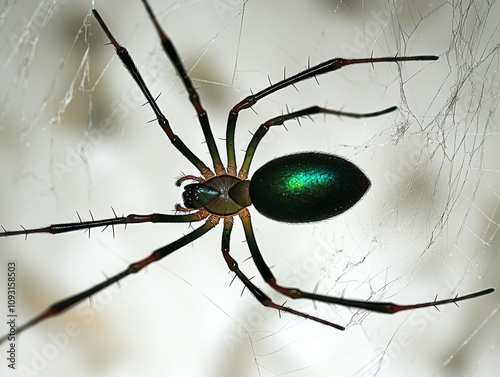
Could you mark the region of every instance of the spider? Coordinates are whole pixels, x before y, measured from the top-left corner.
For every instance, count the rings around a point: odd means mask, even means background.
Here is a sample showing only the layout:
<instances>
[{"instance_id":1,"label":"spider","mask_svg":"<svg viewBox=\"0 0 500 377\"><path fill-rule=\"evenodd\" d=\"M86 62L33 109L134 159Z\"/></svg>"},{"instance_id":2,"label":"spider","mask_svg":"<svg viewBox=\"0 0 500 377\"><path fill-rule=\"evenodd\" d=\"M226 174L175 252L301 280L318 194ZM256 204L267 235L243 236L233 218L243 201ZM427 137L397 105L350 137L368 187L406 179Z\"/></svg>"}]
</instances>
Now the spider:
<instances>
[{"instance_id":1,"label":"spider","mask_svg":"<svg viewBox=\"0 0 500 377\"><path fill-rule=\"evenodd\" d=\"M186 90L199 120L213 164L213 170L204 164L174 132L146 85L127 50L117 42L96 9L92 13L114 47L119 58L141 90L154 113L158 123L175 148L198 169L200 176L186 175L176 181L177 187L183 185L183 205L177 204L175 214L136 214L99 220L55 224L44 227L1 232L0 237L38 233L49 233L54 234L92 228L141 223L188 223L205 221L202 225L173 242L154 251L151 255L132 264L125 270L88 289L53 304L38 315L16 329L18 334L46 319L62 312L109 286L180 249L206 234L222 221L222 254L229 268L262 305L299 316L341 330L345 327L317 317L274 302L241 271L236 260L230 255L230 239L235 215L240 218L252 258L264 280L277 292L294 299L306 299L391 314L396 312L452 303L488 294L495 290L491 288L463 296L416 304L402 305L386 302L368 302L318 294L280 285L263 258L256 241L248 208L252 205L266 217L283 223L305 223L325 220L340 214L354 206L368 190L371 183L362 170L351 162L339 156L317 152L303 152L282 156L265 164L254 172L252 179L248 179L251 163L258 146L271 127L283 125L285 121L315 114L326 114L357 118L380 116L396 110L395 106L371 113L351 113L314 106L287 113L268 120L259 126L248 145L241 168L237 171L234 142L236 124L240 111L251 107L263 98L279 90L315 76L332 72L348 65L369 63L415 61L433 61L439 58L431 55L351 59L336 58L326 61L269 86L237 103L229 112L226 131L227 167L223 164L213 135L207 114L174 46L159 24L147 0L141 0L160 38L164 51L174 66ZM0 342L6 341L6 335Z\"/></svg>"}]
</instances>

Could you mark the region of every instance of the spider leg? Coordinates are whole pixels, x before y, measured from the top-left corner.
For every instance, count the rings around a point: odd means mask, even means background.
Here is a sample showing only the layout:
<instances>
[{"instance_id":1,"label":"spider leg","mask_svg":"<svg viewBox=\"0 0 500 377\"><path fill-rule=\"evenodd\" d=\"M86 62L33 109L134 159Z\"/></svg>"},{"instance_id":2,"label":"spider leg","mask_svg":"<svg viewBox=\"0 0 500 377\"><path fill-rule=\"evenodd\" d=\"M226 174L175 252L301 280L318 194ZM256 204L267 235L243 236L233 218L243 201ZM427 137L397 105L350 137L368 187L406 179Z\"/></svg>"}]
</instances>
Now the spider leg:
<instances>
[{"instance_id":1,"label":"spider leg","mask_svg":"<svg viewBox=\"0 0 500 377\"><path fill-rule=\"evenodd\" d=\"M230 111L228 117L226 133L226 146L228 158L228 171L232 171L236 172L236 162L234 145L235 129L238 116L241 110L249 108L265 97L277 91L304 80L323 74L335 71L348 65L369 63L388 62L417 61L422 61L437 60L438 56L426 55L421 56L391 57L353 59L336 58L329 60L307 69L297 74L276 83L258 92L247 97L235 105Z\"/></svg>"},{"instance_id":2,"label":"spider leg","mask_svg":"<svg viewBox=\"0 0 500 377\"><path fill-rule=\"evenodd\" d=\"M69 223L54 224L44 227L29 229L25 229L14 231L6 231L0 232L0 237L5 237L19 235L25 235L37 233L47 233L54 234L70 232L84 229L88 229L98 227L105 227L123 224L148 223L170 223L193 222L200 221L208 216L208 211L201 210L195 213L179 215L173 215L156 213L145 215L131 214L124 216L100 220L84 221Z\"/></svg>"},{"instance_id":3,"label":"spider leg","mask_svg":"<svg viewBox=\"0 0 500 377\"><path fill-rule=\"evenodd\" d=\"M117 55L129 72L145 96L156 116L158 123L172 143L200 172L206 179L208 179L214 176L213 172L186 146L178 136L174 134L168 120L163 114L155 101L131 57L125 47L121 46L116 40L99 14L96 9L92 9L93 14L99 23L101 27L114 47Z\"/></svg>"},{"instance_id":4,"label":"spider leg","mask_svg":"<svg viewBox=\"0 0 500 377\"><path fill-rule=\"evenodd\" d=\"M153 23L161 41L164 50L177 72L183 83L185 88L188 93L190 101L195 109L206 141L211 155L215 171L217 175L225 174L225 170L220 157L212 132L207 114L201 103L199 96L191 81L173 44L159 24L150 6L146 0L142 0L147 12L149 15Z\"/></svg>"},{"instance_id":5,"label":"spider leg","mask_svg":"<svg viewBox=\"0 0 500 377\"><path fill-rule=\"evenodd\" d=\"M235 259L232 258L230 254L230 236L233 224L233 217L228 217L224 219L224 227L222 239L222 252L225 260L230 270L233 271L251 293L263 306L272 308L299 316L304 318L309 319L340 330L345 330L344 327L305 313L274 303L263 291L253 284L249 278L239 269L238 264Z\"/></svg>"},{"instance_id":6,"label":"spider leg","mask_svg":"<svg viewBox=\"0 0 500 377\"><path fill-rule=\"evenodd\" d=\"M249 168L257 147L260 142L272 126L283 125L285 121L310 115L319 113L356 118L361 118L372 117L382 115L396 110L398 108L395 106L382 110L370 113L353 113L334 110L329 109L318 106L314 106L296 111L273 118L268 120L261 125L253 136L247 148L242 166L238 174L238 178L243 179L247 179Z\"/></svg>"},{"instance_id":7,"label":"spider leg","mask_svg":"<svg viewBox=\"0 0 500 377\"><path fill-rule=\"evenodd\" d=\"M240 217L242 221L246 237L252 257L260 273L266 282L274 289L284 295L294 299L298 299L303 298L333 304L363 309L376 312L391 314L401 311L410 310L419 308L436 306L451 303L456 303L460 301L492 293L495 289L491 288L470 294L442 300L436 300L429 302L406 305L400 305L388 302L373 302L347 299L339 297L328 296L312 293L302 291L296 288L292 288L280 286L264 260L256 242L251 223L250 215L247 210L240 212Z\"/></svg>"},{"instance_id":8,"label":"spider leg","mask_svg":"<svg viewBox=\"0 0 500 377\"><path fill-rule=\"evenodd\" d=\"M156 262L202 236L217 225L220 217L214 216L210 216L205 223L205 224L175 241L154 251L151 255L130 265L127 269L92 287L84 291L64 299L52 305L35 317L23 325L16 328L16 333L18 334L53 316L57 315L111 285L118 282L127 276L138 272L150 264ZM7 340L7 335L0 339L0 344Z\"/></svg>"}]
</instances>

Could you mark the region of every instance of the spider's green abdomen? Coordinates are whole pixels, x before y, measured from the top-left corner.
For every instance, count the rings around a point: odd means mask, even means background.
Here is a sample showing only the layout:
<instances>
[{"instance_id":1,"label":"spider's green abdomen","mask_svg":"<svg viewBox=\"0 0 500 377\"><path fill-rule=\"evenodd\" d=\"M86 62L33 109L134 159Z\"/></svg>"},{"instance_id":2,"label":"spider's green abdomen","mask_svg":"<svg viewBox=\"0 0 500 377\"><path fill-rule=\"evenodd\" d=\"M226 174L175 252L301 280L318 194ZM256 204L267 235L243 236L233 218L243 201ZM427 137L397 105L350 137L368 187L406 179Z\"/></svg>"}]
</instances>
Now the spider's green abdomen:
<instances>
[{"instance_id":1,"label":"spider's green abdomen","mask_svg":"<svg viewBox=\"0 0 500 377\"><path fill-rule=\"evenodd\" d=\"M265 216L278 221L292 223L301 223L325 220L341 213L352 207L366 192L370 186L370 181L358 167L346 159L333 155L315 152L305 152L281 157L273 160L264 165L255 172L250 183L249 190L251 199L256 209Z\"/></svg>"}]
</instances>

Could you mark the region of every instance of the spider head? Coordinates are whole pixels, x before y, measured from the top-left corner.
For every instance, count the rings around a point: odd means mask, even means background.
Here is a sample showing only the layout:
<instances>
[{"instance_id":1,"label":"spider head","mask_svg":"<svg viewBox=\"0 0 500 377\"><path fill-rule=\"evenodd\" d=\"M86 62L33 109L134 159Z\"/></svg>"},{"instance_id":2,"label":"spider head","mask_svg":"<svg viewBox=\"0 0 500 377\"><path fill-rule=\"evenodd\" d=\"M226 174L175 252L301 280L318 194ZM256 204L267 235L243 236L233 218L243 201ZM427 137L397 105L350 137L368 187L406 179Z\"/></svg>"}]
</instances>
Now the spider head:
<instances>
[{"instance_id":1,"label":"spider head","mask_svg":"<svg viewBox=\"0 0 500 377\"><path fill-rule=\"evenodd\" d=\"M184 205L186 208L199 209L206 206L211 202L218 198L222 194L219 191L202 183L195 183L184 186L183 199Z\"/></svg>"},{"instance_id":2,"label":"spider head","mask_svg":"<svg viewBox=\"0 0 500 377\"><path fill-rule=\"evenodd\" d=\"M221 175L212 178L206 181L189 184L184 187L183 198L185 209L199 209L203 208L214 214L224 216L233 215L242 209L252 204L250 198L248 190L249 185L249 181L245 181L233 176L227 175Z\"/></svg>"}]
</instances>

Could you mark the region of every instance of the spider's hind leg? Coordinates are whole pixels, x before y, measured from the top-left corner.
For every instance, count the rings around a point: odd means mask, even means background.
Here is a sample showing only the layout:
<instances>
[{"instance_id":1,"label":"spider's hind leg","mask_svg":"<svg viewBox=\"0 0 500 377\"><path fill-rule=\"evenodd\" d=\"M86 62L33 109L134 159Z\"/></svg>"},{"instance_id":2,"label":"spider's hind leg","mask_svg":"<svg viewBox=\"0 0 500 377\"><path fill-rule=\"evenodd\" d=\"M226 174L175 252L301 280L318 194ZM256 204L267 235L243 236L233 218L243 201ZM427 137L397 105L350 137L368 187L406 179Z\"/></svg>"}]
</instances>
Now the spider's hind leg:
<instances>
[{"instance_id":1,"label":"spider's hind leg","mask_svg":"<svg viewBox=\"0 0 500 377\"><path fill-rule=\"evenodd\" d=\"M23 325L16 328L16 334L19 334L41 322L49 318L57 315L74 306L113 284L117 283L127 276L138 272L147 266L158 261L199 238L215 227L219 221L219 217L215 216L209 216L204 224L191 232L174 241L169 244L157 249L147 257L129 265L125 270L88 289L69 297L67 297L53 304ZM8 335L4 335L0 340L0 344L8 340ZM182 218L191 215L182 215L178 218Z\"/></svg>"},{"instance_id":2,"label":"spider's hind leg","mask_svg":"<svg viewBox=\"0 0 500 377\"><path fill-rule=\"evenodd\" d=\"M56 234L61 233L65 233L80 230L90 230L91 228L102 227L105 229L110 226L114 229L114 225L124 225L140 223L171 223L194 222L202 220L208 216L207 211L197 211L199 212L189 214L177 215L154 213L145 215L137 214L128 214L130 215L111 218L99 220L83 221L67 223L60 223L38 228L24 228L20 230L9 231L4 228L0 233L0 237L6 237L18 235L24 235L25 237L29 234L42 233Z\"/></svg>"},{"instance_id":3,"label":"spider's hind leg","mask_svg":"<svg viewBox=\"0 0 500 377\"><path fill-rule=\"evenodd\" d=\"M380 116L397 110L397 106L393 106L379 111L368 113L354 113L335 110L317 106L312 106L310 107L295 111L272 118L260 125L260 126L254 134L247 148L242 166L238 174L238 178L243 179L247 179L251 163L257 147L263 138L267 133L271 127L282 125L287 121L293 119L297 119L299 122L301 117L309 117L310 115L322 113L323 114L335 115L339 117L348 117L360 119L370 117Z\"/></svg>"},{"instance_id":4,"label":"spider's hind leg","mask_svg":"<svg viewBox=\"0 0 500 377\"><path fill-rule=\"evenodd\" d=\"M291 288L282 286L278 284L276 279L268 266L264 260L256 242L255 237L251 223L250 215L247 210L242 210L240 214L252 258L264 280L274 289L284 295L294 299L307 299L326 303L358 308L381 313L392 314L401 311L412 310L425 307L435 307L441 305L457 302L485 295L494 292L493 288L487 289L462 296L456 296L452 298L431 301L422 303L405 305L400 305L389 302L376 302L356 300L352 300L340 297L322 295L303 291L297 288Z\"/></svg>"},{"instance_id":5,"label":"spider's hind leg","mask_svg":"<svg viewBox=\"0 0 500 377\"><path fill-rule=\"evenodd\" d=\"M284 311L304 318L309 319L340 330L345 330L344 327L297 310L277 304L259 288L253 284L249 278L239 269L238 264L235 259L232 258L229 252L230 239L233 223L233 216L224 218L224 227L222 239L222 252L225 260L230 270L233 271L255 298L264 306L276 309L279 311Z\"/></svg>"},{"instance_id":6,"label":"spider's hind leg","mask_svg":"<svg viewBox=\"0 0 500 377\"><path fill-rule=\"evenodd\" d=\"M358 64L389 62L420 61L433 61L438 59L438 56L426 55L420 56L401 56L389 57L352 59L336 58L328 60L312 67L309 67L305 70L271 85L254 94L248 96L238 103L230 110L227 122L226 137L226 147L228 158L228 171L236 171L236 163L234 143L235 129L240 110L241 111L251 107L259 101L277 91L299 82L324 74L335 71L349 65Z\"/></svg>"}]
</instances>

